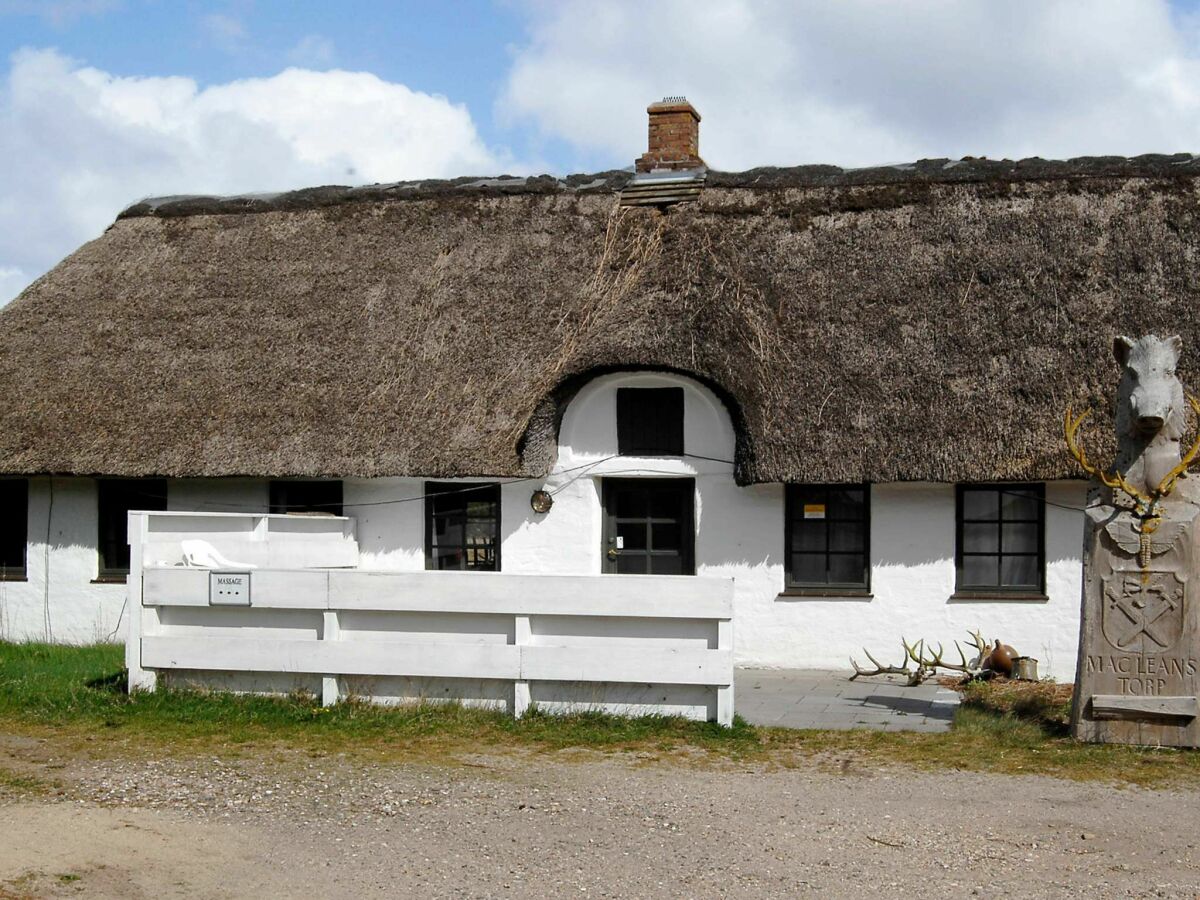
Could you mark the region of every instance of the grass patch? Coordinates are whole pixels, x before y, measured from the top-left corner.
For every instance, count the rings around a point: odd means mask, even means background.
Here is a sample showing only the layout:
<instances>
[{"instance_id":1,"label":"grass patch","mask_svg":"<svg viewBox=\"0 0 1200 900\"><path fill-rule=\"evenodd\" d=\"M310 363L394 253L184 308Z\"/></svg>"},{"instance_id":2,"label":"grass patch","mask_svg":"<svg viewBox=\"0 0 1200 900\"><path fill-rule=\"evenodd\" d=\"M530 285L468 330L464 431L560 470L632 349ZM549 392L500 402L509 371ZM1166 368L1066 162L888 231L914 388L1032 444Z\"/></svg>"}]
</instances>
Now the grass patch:
<instances>
[{"instance_id":1,"label":"grass patch","mask_svg":"<svg viewBox=\"0 0 1200 900\"><path fill-rule=\"evenodd\" d=\"M517 743L552 750L576 747L667 751L688 745L736 757L760 748L757 732L739 719L732 728L662 716L621 717L590 711L561 716L532 712L519 721L501 712L443 703L390 707L351 701L324 709L308 694L283 698L242 696L217 692L166 689L127 696L120 672L123 650L113 646L66 647L57 645L0 643L0 722L9 728L78 737L101 735L108 744L126 737L143 745L158 744L205 749L217 744L242 745L281 741L310 750L331 752L408 750L412 752L473 751Z\"/></svg>"},{"instance_id":2,"label":"grass patch","mask_svg":"<svg viewBox=\"0 0 1200 900\"><path fill-rule=\"evenodd\" d=\"M1030 774L1141 785L1200 782L1200 753L1077 743L1065 736L1069 693L1061 686L984 683L968 687L951 733L794 731L750 726L739 719L732 728L668 717L619 717L593 712L561 716L534 712L518 721L503 713L450 704L384 707L354 701L323 709L309 696L270 698L195 691L165 690L126 696L121 675L122 649L114 646L73 647L0 643L0 729L51 738L92 754L232 752L278 748L318 754L335 753L391 760L453 761L460 756L519 748L548 752L576 748L605 752L635 752L656 760L702 752L709 758L794 767L820 766L853 771L854 767L898 764L925 770L961 770L1009 774Z\"/></svg>"}]
</instances>

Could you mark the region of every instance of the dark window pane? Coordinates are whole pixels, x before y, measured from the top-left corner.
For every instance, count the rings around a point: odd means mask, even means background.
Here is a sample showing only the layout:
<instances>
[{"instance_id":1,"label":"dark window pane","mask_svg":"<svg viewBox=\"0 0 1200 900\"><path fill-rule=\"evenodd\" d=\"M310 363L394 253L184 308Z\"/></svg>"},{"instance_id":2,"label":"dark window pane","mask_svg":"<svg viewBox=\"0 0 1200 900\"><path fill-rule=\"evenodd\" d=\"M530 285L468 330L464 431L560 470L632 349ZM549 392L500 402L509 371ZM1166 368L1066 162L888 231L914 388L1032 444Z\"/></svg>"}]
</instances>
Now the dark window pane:
<instances>
[{"instance_id":1,"label":"dark window pane","mask_svg":"<svg viewBox=\"0 0 1200 900\"><path fill-rule=\"evenodd\" d=\"M1004 553L1030 553L1037 554L1039 550L1039 525L1035 523L1008 524L1002 525L1002 548Z\"/></svg>"},{"instance_id":2,"label":"dark window pane","mask_svg":"<svg viewBox=\"0 0 1200 900\"><path fill-rule=\"evenodd\" d=\"M1040 503L1036 493L1027 489L1004 489L1000 495L1000 502L1003 518L1007 520L1038 520L1040 513Z\"/></svg>"},{"instance_id":3,"label":"dark window pane","mask_svg":"<svg viewBox=\"0 0 1200 900\"><path fill-rule=\"evenodd\" d=\"M657 490L650 493L650 516L657 518L684 519L686 511L681 507L687 498L679 490Z\"/></svg>"},{"instance_id":4,"label":"dark window pane","mask_svg":"<svg viewBox=\"0 0 1200 900\"><path fill-rule=\"evenodd\" d=\"M500 494L498 485L474 485L458 483L426 482L425 487L427 569L458 569L494 571L499 569L499 554Z\"/></svg>"},{"instance_id":5,"label":"dark window pane","mask_svg":"<svg viewBox=\"0 0 1200 900\"><path fill-rule=\"evenodd\" d=\"M679 575L683 574L683 563L682 558L678 555L670 555L662 556L656 555L650 557L650 570L652 574L672 575Z\"/></svg>"},{"instance_id":6,"label":"dark window pane","mask_svg":"<svg viewBox=\"0 0 1200 900\"><path fill-rule=\"evenodd\" d=\"M494 516L494 504L489 500L472 499L474 494L464 495L469 498L466 504L466 515L473 518L490 518Z\"/></svg>"},{"instance_id":7,"label":"dark window pane","mask_svg":"<svg viewBox=\"0 0 1200 900\"><path fill-rule=\"evenodd\" d=\"M830 551L862 551L865 546L865 539L863 523L857 522L833 522L828 524L830 537L829 546Z\"/></svg>"},{"instance_id":8,"label":"dark window pane","mask_svg":"<svg viewBox=\"0 0 1200 900\"><path fill-rule=\"evenodd\" d=\"M618 522L616 527L618 539L623 539L622 546L618 549L629 550L644 550L647 546L647 525L643 522L638 523Z\"/></svg>"},{"instance_id":9,"label":"dark window pane","mask_svg":"<svg viewBox=\"0 0 1200 900\"><path fill-rule=\"evenodd\" d=\"M647 514L649 501L648 492L626 489L617 489L616 493L615 515L619 518L644 518Z\"/></svg>"},{"instance_id":10,"label":"dark window pane","mask_svg":"<svg viewBox=\"0 0 1200 900\"><path fill-rule=\"evenodd\" d=\"M804 584L827 584L827 556L823 554L813 554L803 553L792 555L791 571L793 582Z\"/></svg>"},{"instance_id":11,"label":"dark window pane","mask_svg":"<svg viewBox=\"0 0 1200 900\"><path fill-rule=\"evenodd\" d=\"M859 554L836 554L830 554L829 563L829 582L836 584L862 584L866 581L865 562L865 557Z\"/></svg>"},{"instance_id":12,"label":"dark window pane","mask_svg":"<svg viewBox=\"0 0 1200 900\"><path fill-rule=\"evenodd\" d=\"M999 492L993 489L963 489L963 519L977 519L994 520L998 518L999 512Z\"/></svg>"},{"instance_id":13,"label":"dark window pane","mask_svg":"<svg viewBox=\"0 0 1200 900\"><path fill-rule=\"evenodd\" d=\"M683 434L684 396L682 387L668 388L618 388L617 393L618 454L629 456L678 456L684 453Z\"/></svg>"},{"instance_id":14,"label":"dark window pane","mask_svg":"<svg viewBox=\"0 0 1200 900\"><path fill-rule=\"evenodd\" d=\"M860 488L843 488L830 490L828 496L827 516L834 519L862 519L865 511L864 491Z\"/></svg>"},{"instance_id":15,"label":"dark window pane","mask_svg":"<svg viewBox=\"0 0 1200 900\"><path fill-rule=\"evenodd\" d=\"M440 547L434 549L434 555L433 568L440 570L455 570L464 568L465 554L460 547Z\"/></svg>"},{"instance_id":16,"label":"dark window pane","mask_svg":"<svg viewBox=\"0 0 1200 900\"><path fill-rule=\"evenodd\" d=\"M989 523L964 523L962 527L962 550L966 553L994 553L999 552L999 526Z\"/></svg>"},{"instance_id":17,"label":"dark window pane","mask_svg":"<svg viewBox=\"0 0 1200 900\"><path fill-rule=\"evenodd\" d=\"M792 526L792 550L797 551L819 551L824 552L827 548L827 527L825 522L821 520L801 520Z\"/></svg>"},{"instance_id":18,"label":"dark window pane","mask_svg":"<svg viewBox=\"0 0 1200 900\"><path fill-rule=\"evenodd\" d=\"M679 551L681 547L681 525L677 522L672 523L653 523L651 532L652 540L652 550L672 550Z\"/></svg>"},{"instance_id":19,"label":"dark window pane","mask_svg":"<svg viewBox=\"0 0 1200 900\"><path fill-rule=\"evenodd\" d=\"M26 560L28 505L28 481L24 479L0 479L0 571L0 579L6 575L21 577L25 572Z\"/></svg>"},{"instance_id":20,"label":"dark window pane","mask_svg":"<svg viewBox=\"0 0 1200 900\"><path fill-rule=\"evenodd\" d=\"M161 511L167 509L167 482L162 479L102 479L97 482L98 506L98 548L100 559L100 575L118 575L128 573L130 562L130 549L127 542L127 521L129 511Z\"/></svg>"},{"instance_id":21,"label":"dark window pane","mask_svg":"<svg viewBox=\"0 0 1200 900\"><path fill-rule=\"evenodd\" d=\"M971 587L996 587L999 583L998 579L999 573L998 558L994 556L964 556L962 562L962 586Z\"/></svg>"},{"instance_id":22,"label":"dark window pane","mask_svg":"<svg viewBox=\"0 0 1200 900\"><path fill-rule=\"evenodd\" d=\"M1001 566L1001 584L1006 587L1024 587L1037 590L1040 586L1038 556L1034 555L1010 556L1005 555L1002 559Z\"/></svg>"},{"instance_id":23,"label":"dark window pane","mask_svg":"<svg viewBox=\"0 0 1200 900\"><path fill-rule=\"evenodd\" d=\"M279 480L270 482L269 486L270 500L270 512L277 514L296 513L323 514L341 516L343 507L343 486L340 480Z\"/></svg>"},{"instance_id":24,"label":"dark window pane","mask_svg":"<svg viewBox=\"0 0 1200 900\"><path fill-rule=\"evenodd\" d=\"M619 555L617 559L617 574L648 574L648 563L649 557L644 554L640 554Z\"/></svg>"}]
</instances>

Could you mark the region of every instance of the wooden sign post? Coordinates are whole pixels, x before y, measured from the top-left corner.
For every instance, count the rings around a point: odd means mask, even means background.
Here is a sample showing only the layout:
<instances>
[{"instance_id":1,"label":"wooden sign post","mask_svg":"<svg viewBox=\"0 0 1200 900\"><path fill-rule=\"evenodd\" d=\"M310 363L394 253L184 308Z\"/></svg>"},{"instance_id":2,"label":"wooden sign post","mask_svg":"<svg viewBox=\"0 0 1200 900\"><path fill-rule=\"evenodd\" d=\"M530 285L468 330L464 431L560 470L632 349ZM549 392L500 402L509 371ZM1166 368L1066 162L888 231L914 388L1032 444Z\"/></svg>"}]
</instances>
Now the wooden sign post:
<instances>
[{"instance_id":1,"label":"wooden sign post","mask_svg":"<svg viewBox=\"0 0 1200 900\"><path fill-rule=\"evenodd\" d=\"M1074 737L1087 741L1182 747L1200 747L1200 619L1196 595L1200 554L1200 479L1188 478L1187 469L1200 449L1200 442L1180 455L1186 408L1183 389L1174 373L1181 347L1179 337L1162 340L1149 335L1136 341L1118 337L1113 352L1123 369L1116 410L1118 454L1113 470L1104 471L1090 464L1076 437L1086 413L1075 419L1068 410L1065 433L1070 451L1095 480L1086 509L1080 646L1071 723Z\"/></svg>"}]
</instances>

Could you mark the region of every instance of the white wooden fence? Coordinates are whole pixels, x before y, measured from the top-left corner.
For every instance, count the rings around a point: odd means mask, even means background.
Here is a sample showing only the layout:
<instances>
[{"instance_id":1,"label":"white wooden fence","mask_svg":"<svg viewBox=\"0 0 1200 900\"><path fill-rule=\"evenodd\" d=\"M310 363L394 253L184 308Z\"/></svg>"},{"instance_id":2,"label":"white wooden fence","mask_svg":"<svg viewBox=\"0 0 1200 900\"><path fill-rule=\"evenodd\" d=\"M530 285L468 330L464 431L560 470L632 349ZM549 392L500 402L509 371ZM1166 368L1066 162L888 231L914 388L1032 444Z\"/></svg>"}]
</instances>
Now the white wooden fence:
<instances>
[{"instance_id":1,"label":"white wooden fence","mask_svg":"<svg viewBox=\"0 0 1200 900\"><path fill-rule=\"evenodd\" d=\"M352 520L326 517L230 516L185 513L131 513L130 625L126 652L131 688L154 689L159 675L259 692L311 685L327 705L351 695L380 700L452 698L507 706L519 717L533 704L550 709L596 708L630 712L671 712L731 724L733 716L732 580L696 577L519 575L499 573L366 571L358 568ZM217 598L214 570L181 566L181 541L204 539L225 558L267 566L243 570L248 597Z\"/></svg>"}]
</instances>

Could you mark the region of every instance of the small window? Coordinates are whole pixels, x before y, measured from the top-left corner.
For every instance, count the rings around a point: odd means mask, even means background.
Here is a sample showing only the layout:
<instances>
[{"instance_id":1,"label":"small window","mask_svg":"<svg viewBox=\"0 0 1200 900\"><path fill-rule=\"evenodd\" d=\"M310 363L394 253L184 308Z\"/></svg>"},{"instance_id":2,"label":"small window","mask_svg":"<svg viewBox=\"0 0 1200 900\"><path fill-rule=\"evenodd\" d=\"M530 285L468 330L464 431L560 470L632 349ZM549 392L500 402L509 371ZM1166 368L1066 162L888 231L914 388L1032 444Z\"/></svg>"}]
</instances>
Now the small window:
<instances>
[{"instance_id":1,"label":"small window","mask_svg":"<svg viewBox=\"0 0 1200 900\"><path fill-rule=\"evenodd\" d=\"M426 532L426 568L432 570L500 571L500 486L496 484L472 484L427 482L425 486Z\"/></svg>"},{"instance_id":2,"label":"small window","mask_svg":"<svg viewBox=\"0 0 1200 900\"><path fill-rule=\"evenodd\" d=\"M842 485L788 485L786 495L786 524L787 588L800 591L830 589L865 591L869 589L869 486L864 484Z\"/></svg>"},{"instance_id":3,"label":"small window","mask_svg":"<svg viewBox=\"0 0 1200 900\"><path fill-rule=\"evenodd\" d=\"M270 512L274 514L301 513L339 516L343 515L343 483L339 480L280 480L269 482L269 498Z\"/></svg>"},{"instance_id":4,"label":"small window","mask_svg":"<svg viewBox=\"0 0 1200 900\"><path fill-rule=\"evenodd\" d=\"M684 452L684 393L681 387L666 388L617 388L617 413L618 453L624 456L682 456Z\"/></svg>"},{"instance_id":5,"label":"small window","mask_svg":"<svg viewBox=\"0 0 1200 900\"><path fill-rule=\"evenodd\" d=\"M102 479L97 482L98 498L98 524L99 578L104 579L117 579L129 574L130 552L127 535L127 517L130 510L162 511L167 508L167 482L162 479Z\"/></svg>"},{"instance_id":6,"label":"small window","mask_svg":"<svg viewBox=\"0 0 1200 900\"><path fill-rule=\"evenodd\" d=\"M964 593L985 593L1004 592L1040 594L1044 592L1044 484L1001 484L997 485L959 485L957 492L957 551L956 555L957 591Z\"/></svg>"},{"instance_id":7,"label":"small window","mask_svg":"<svg viewBox=\"0 0 1200 900\"><path fill-rule=\"evenodd\" d=\"M28 481L24 479L0 479L0 581L16 581L26 579L26 562L28 503Z\"/></svg>"}]
</instances>

